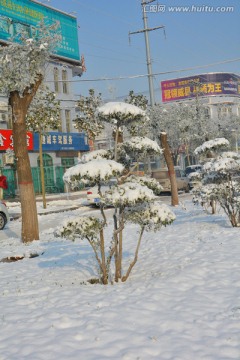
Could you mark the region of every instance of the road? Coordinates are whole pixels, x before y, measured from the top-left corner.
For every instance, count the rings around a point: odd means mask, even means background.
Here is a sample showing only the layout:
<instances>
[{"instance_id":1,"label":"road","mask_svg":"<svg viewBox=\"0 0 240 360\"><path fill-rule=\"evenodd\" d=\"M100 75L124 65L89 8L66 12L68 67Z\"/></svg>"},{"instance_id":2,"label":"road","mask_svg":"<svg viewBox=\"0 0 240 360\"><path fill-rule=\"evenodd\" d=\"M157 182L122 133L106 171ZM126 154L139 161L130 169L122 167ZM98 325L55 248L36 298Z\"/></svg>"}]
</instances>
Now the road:
<instances>
[{"instance_id":1,"label":"road","mask_svg":"<svg viewBox=\"0 0 240 360\"><path fill-rule=\"evenodd\" d=\"M72 210L63 210L62 212L58 213L53 212L47 213L43 215L39 215L39 227L40 233L48 232L52 231L53 233L55 228L63 223L64 219L65 220L72 216L80 216L88 214L94 214L94 216L100 215L97 208L92 207L88 206L80 205L78 209ZM4 230L0 231L0 242L10 238L20 238L21 230L21 218L9 222L6 226ZM159 197L159 198L164 204L171 205L171 196L164 195ZM179 195L179 200L181 204L183 201L191 199L192 195L183 193ZM106 212L107 216L111 216L113 209L107 209Z\"/></svg>"}]
</instances>

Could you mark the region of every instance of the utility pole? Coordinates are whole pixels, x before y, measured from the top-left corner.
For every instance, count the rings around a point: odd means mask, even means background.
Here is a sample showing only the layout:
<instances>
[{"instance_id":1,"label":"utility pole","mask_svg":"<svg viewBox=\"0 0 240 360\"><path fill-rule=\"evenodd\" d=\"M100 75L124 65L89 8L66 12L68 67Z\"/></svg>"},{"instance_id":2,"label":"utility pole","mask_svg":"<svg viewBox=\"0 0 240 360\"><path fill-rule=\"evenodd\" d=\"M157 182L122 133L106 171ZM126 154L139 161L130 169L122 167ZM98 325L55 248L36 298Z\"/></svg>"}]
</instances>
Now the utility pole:
<instances>
[{"instance_id":1,"label":"utility pole","mask_svg":"<svg viewBox=\"0 0 240 360\"><path fill-rule=\"evenodd\" d=\"M131 35L140 33L144 33L145 37L146 55L147 64L148 76L149 87L150 101L150 106L154 106L155 102L154 91L153 80L152 69L152 65L150 53L150 48L148 32L151 31L164 28L164 25L152 28L148 28L148 21L146 9L146 6L155 1L156 0L151 0L145 1L147 0L141 0L141 4L143 16L143 19L144 29L137 31L133 32L129 32L129 39Z\"/></svg>"}]
</instances>

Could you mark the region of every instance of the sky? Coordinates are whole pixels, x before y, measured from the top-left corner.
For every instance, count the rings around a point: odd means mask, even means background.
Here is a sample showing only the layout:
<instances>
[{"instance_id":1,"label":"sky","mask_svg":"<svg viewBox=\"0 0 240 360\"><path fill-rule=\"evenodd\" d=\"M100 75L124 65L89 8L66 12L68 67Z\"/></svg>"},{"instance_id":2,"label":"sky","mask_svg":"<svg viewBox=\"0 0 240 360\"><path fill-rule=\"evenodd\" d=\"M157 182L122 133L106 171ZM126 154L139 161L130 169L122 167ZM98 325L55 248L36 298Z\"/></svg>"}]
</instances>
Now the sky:
<instances>
[{"instance_id":1,"label":"sky","mask_svg":"<svg viewBox=\"0 0 240 360\"><path fill-rule=\"evenodd\" d=\"M15 262L0 262L0 327L0 360L7 360L113 360L240 360L240 302L239 257L240 251L239 228L233 228L223 213L211 215L198 206L193 206L189 194L181 196L181 205L170 209L176 214L176 220L170 225L155 233L149 232L144 233L137 262L126 282L105 286L96 284L91 286L86 280L96 278L97 274L93 253L87 241L72 241L54 237L54 232L64 221L83 215L97 216L98 211L90 208L82 207L72 211L39 215L40 240L27 245L20 242L21 220L10 221L4 230L0 232L0 260L10 256L25 256L23 260ZM124 273L133 258L137 240L139 234L134 224L129 224L124 235ZM73 200L48 201L47 211L72 206ZM106 209L109 227L105 228L105 234L109 242L112 235L112 209ZM10 213L20 213L20 203L8 203ZM29 258L32 253L40 256ZM82 198L74 201L79 205ZM38 202L39 213L43 210Z\"/></svg>"},{"instance_id":2,"label":"sky","mask_svg":"<svg viewBox=\"0 0 240 360\"><path fill-rule=\"evenodd\" d=\"M94 88L97 92L101 92L104 99L114 100L125 96L132 90L137 93L142 93L148 96L149 89L147 76L133 79L129 78L122 80L91 81L86 80L138 75L147 75L145 42L143 33L131 35L129 45L129 33L143 29L142 13L140 0L67 0L47 0L43 3L58 9L76 15L79 27L78 32L80 55L84 54L87 70L81 78L77 78L75 89L76 94L87 96L89 88ZM160 6L151 9L149 4L146 10L148 20L148 28L164 25L166 34L162 29L149 32L150 47L153 73L168 72L190 68L240 58L239 39L240 30L239 15L240 4L238 0L209 0L205 1L195 0L164 0L159 4L156 0L150 4ZM160 88L160 81L209 72L230 72L239 73L239 59L238 61L186 71L154 76L155 99L158 103L161 99ZM190 7L189 12L177 11L171 11L170 7ZM226 7L232 7L228 12ZM220 13L217 7L221 7Z\"/></svg>"}]
</instances>

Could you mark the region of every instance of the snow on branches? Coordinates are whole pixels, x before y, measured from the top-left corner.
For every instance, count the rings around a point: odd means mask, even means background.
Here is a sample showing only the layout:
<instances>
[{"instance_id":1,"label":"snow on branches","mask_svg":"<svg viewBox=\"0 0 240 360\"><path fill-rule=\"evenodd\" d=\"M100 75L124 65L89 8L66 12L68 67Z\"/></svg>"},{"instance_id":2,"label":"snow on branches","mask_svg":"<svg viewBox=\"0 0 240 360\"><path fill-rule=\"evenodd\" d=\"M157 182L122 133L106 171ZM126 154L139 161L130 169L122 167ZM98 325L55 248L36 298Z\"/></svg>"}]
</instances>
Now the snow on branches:
<instances>
[{"instance_id":1,"label":"snow on branches","mask_svg":"<svg viewBox=\"0 0 240 360\"><path fill-rule=\"evenodd\" d=\"M63 177L64 181L70 184L77 180L97 184L100 201L98 204L103 220L101 224L92 222L93 230L99 230L99 238L93 241L89 238L91 221L84 220L80 220L78 224L70 221L66 224L61 234L66 238L75 236L86 237L93 249L99 266L100 280L103 284L109 283L111 276L111 264L113 256L115 266L114 281L126 281L136 261L144 229L156 231L163 225L171 224L175 217L173 213L164 205L156 203L156 196L162 189L159 183L154 179L143 177L137 177L128 172L126 167L118 162L111 160L111 153L104 150L99 150L83 156L79 164L67 170ZM122 103L108 103L98 109L98 115L101 121L107 121L116 127L118 132L120 126L128 125L137 120L142 121L146 116L144 111L133 105ZM118 138L116 135L115 154L115 159L126 158L126 153L131 155L131 153L148 155L156 153L160 154L162 150L155 141L142 137L137 137L133 138L129 141L117 146ZM127 222L132 222L140 226L140 230L135 253L134 259L129 265L125 275L123 275L122 265L123 249L123 231ZM112 226L113 224L112 240L110 244L109 251L106 251L104 230L107 223L107 218L105 212L106 205L114 208ZM105 192L102 190L102 185L112 178L115 178L115 184ZM89 234L83 231L86 227Z\"/></svg>"},{"instance_id":2,"label":"snow on branches","mask_svg":"<svg viewBox=\"0 0 240 360\"><path fill-rule=\"evenodd\" d=\"M99 119L105 122L108 122L119 127L126 125L125 126L132 122L133 121L142 121L145 117L146 119L146 115L145 111L134 105L125 103L123 102L109 102L98 108L97 114L98 114Z\"/></svg>"},{"instance_id":3,"label":"snow on branches","mask_svg":"<svg viewBox=\"0 0 240 360\"><path fill-rule=\"evenodd\" d=\"M99 232L103 227L103 222L97 218L89 216L90 217L77 217L67 221L63 224L61 228L57 230L56 235L62 237L66 237L71 240L75 240L77 238L83 239L87 238L91 241L96 241L99 237Z\"/></svg>"},{"instance_id":4,"label":"snow on branches","mask_svg":"<svg viewBox=\"0 0 240 360\"><path fill-rule=\"evenodd\" d=\"M229 147L229 142L227 139L223 138L215 138L217 139L210 140L205 142L200 146L195 149L194 154L197 155L205 153L209 151L220 151Z\"/></svg>"},{"instance_id":5,"label":"snow on branches","mask_svg":"<svg viewBox=\"0 0 240 360\"><path fill-rule=\"evenodd\" d=\"M118 163L113 160L106 160L100 159L102 160L93 160L83 164L78 164L68 169L63 176L63 180L68 183L75 180L84 180L89 183L98 183L106 181L113 177L118 176L123 172L124 168L123 164Z\"/></svg>"},{"instance_id":6,"label":"snow on branches","mask_svg":"<svg viewBox=\"0 0 240 360\"><path fill-rule=\"evenodd\" d=\"M115 207L122 207L131 206L135 205L139 203L148 202L154 201L155 197L153 191L146 186L142 185L138 183L129 182L125 182L125 183L114 187L108 191L104 193L104 198L103 200L105 204L114 206Z\"/></svg>"},{"instance_id":7,"label":"snow on branches","mask_svg":"<svg viewBox=\"0 0 240 360\"><path fill-rule=\"evenodd\" d=\"M16 91L23 96L24 91L30 91L32 85L33 85L38 81L39 77L43 77L46 69L46 64L49 59L51 53L59 42L60 38L58 31L59 24L57 23L48 26L41 21L35 29L37 36L33 38L29 38L27 34L23 33L18 37L17 42L13 42L7 46L0 47L0 91L7 94Z\"/></svg>"},{"instance_id":8,"label":"snow on branches","mask_svg":"<svg viewBox=\"0 0 240 360\"><path fill-rule=\"evenodd\" d=\"M132 137L131 140L124 142L122 145L126 152L130 152L134 154L138 154L140 153L144 157L148 155L159 155L163 153L163 151L158 144L154 141L146 137Z\"/></svg>"},{"instance_id":9,"label":"snow on branches","mask_svg":"<svg viewBox=\"0 0 240 360\"><path fill-rule=\"evenodd\" d=\"M171 224L176 218L175 214L171 211L167 205L156 202L157 203L149 203L141 204L131 208L127 208L123 211L125 211L126 220L133 223L139 224L144 227L146 231L158 231L163 226Z\"/></svg>"},{"instance_id":10,"label":"snow on branches","mask_svg":"<svg viewBox=\"0 0 240 360\"><path fill-rule=\"evenodd\" d=\"M232 226L236 227L240 226L240 157L237 153L231 152L222 152L222 153L204 164L202 174L202 185L196 188L194 191L195 196L194 201L204 203L211 201L212 213L215 213L216 204L219 204L226 214L231 222ZM203 152L211 150L217 150L228 145L228 141L225 139L215 139L203 144L202 149Z\"/></svg>"},{"instance_id":11,"label":"snow on branches","mask_svg":"<svg viewBox=\"0 0 240 360\"><path fill-rule=\"evenodd\" d=\"M99 160L104 159L111 160L113 155L111 151L103 149L98 150L92 151L88 153L83 155L80 160L79 162L82 163L86 163L93 160Z\"/></svg>"}]
</instances>

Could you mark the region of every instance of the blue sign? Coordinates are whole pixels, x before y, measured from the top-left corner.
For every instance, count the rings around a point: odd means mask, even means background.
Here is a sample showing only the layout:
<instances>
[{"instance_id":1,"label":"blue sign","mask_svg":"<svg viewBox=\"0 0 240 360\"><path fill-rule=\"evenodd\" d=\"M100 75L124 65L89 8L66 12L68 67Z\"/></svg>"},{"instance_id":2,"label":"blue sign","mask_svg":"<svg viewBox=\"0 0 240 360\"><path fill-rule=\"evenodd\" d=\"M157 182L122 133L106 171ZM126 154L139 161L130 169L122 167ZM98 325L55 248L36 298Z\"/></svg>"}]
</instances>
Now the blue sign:
<instances>
[{"instance_id":1,"label":"blue sign","mask_svg":"<svg viewBox=\"0 0 240 360\"><path fill-rule=\"evenodd\" d=\"M50 132L45 135L43 135L43 151L89 151L89 146L86 140L86 138L85 134L81 133L68 133L54 132ZM39 135L38 133L34 133L34 151L39 151Z\"/></svg>"},{"instance_id":2,"label":"blue sign","mask_svg":"<svg viewBox=\"0 0 240 360\"><path fill-rule=\"evenodd\" d=\"M57 22L60 24L60 31L62 38L60 45L56 50L56 54L60 56L80 61L78 42L78 32L77 21L75 17L39 3L34 2L30 0L0 0L0 39L7 41L9 41L11 37L17 34L22 30L26 30L30 37L34 36L33 33L33 27L42 20L45 19L51 24Z\"/></svg>"}]
</instances>

